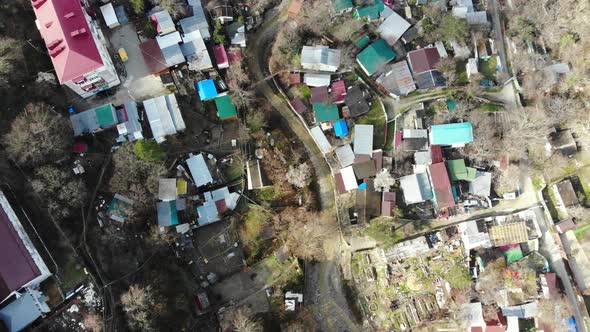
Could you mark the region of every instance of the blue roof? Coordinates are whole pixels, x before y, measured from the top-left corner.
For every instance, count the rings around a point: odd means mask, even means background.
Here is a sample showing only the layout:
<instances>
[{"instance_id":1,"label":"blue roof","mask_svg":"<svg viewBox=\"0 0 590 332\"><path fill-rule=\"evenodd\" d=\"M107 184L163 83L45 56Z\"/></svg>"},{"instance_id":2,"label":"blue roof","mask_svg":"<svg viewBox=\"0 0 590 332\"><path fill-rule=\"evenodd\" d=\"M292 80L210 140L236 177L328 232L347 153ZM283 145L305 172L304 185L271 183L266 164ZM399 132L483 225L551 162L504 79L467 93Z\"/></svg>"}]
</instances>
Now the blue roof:
<instances>
[{"instance_id":1,"label":"blue roof","mask_svg":"<svg viewBox=\"0 0 590 332\"><path fill-rule=\"evenodd\" d=\"M176 200L171 200L173 201L168 201L158 202L157 204L158 226L173 226L179 224L177 211L176 204Z\"/></svg>"},{"instance_id":2,"label":"blue roof","mask_svg":"<svg viewBox=\"0 0 590 332\"><path fill-rule=\"evenodd\" d=\"M3 321L9 332L15 332L23 330L42 315L40 309L36 304L32 293L35 292L40 296L39 300L44 301L43 295L33 290L32 290L25 293L20 297L5 307L0 312L0 320Z\"/></svg>"},{"instance_id":3,"label":"blue roof","mask_svg":"<svg viewBox=\"0 0 590 332\"><path fill-rule=\"evenodd\" d=\"M367 189L367 184L368 183L364 182L360 184L357 189Z\"/></svg>"},{"instance_id":4,"label":"blue roof","mask_svg":"<svg viewBox=\"0 0 590 332\"><path fill-rule=\"evenodd\" d=\"M197 89L199 96L202 101L211 99L217 96L218 94L214 81L212 79L208 79L208 80L199 81L197 84Z\"/></svg>"},{"instance_id":5,"label":"blue roof","mask_svg":"<svg viewBox=\"0 0 590 332\"><path fill-rule=\"evenodd\" d=\"M337 137L344 138L349 132L345 118L337 121L333 125L335 133Z\"/></svg>"},{"instance_id":6,"label":"blue roof","mask_svg":"<svg viewBox=\"0 0 590 332\"><path fill-rule=\"evenodd\" d=\"M435 125L431 125L430 142L431 144L440 145L446 145L461 144L468 143L473 141L473 131L471 123L467 122L458 123Z\"/></svg>"}]
</instances>

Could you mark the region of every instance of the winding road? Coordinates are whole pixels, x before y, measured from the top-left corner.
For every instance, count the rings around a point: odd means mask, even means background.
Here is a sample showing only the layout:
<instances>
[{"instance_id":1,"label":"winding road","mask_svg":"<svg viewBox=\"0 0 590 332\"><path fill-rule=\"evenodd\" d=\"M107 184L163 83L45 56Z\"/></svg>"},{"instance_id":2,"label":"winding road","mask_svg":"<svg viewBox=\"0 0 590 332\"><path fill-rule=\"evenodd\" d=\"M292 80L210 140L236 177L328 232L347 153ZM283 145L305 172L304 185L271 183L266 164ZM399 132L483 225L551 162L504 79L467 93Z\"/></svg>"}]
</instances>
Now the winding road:
<instances>
[{"instance_id":1,"label":"winding road","mask_svg":"<svg viewBox=\"0 0 590 332\"><path fill-rule=\"evenodd\" d=\"M249 44L246 50L246 58L248 69L255 80L259 82L255 87L256 92L268 100L273 109L281 115L284 125L292 131L293 137L297 137L303 144L314 168L318 183L320 204L323 211L327 212L331 215L335 215L335 199L333 178L329 167L321 152L306 127L290 108L274 85L273 80L266 79L270 76L269 65L270 52L275 37L280 28L287 20L286 12L274 9L266 15L264 22L248 40ZM320 262L305 262L305 284L304 297L305 305L312 310L322 331L360 331L361 327L351 319L352 315L345 296L342 284L341 272L336 258L332 260L328 260ZM337 244L334 249L335 255L339 255L341 242L339 236L335 234L334 240Z\"/></svg>"}]
</instances>

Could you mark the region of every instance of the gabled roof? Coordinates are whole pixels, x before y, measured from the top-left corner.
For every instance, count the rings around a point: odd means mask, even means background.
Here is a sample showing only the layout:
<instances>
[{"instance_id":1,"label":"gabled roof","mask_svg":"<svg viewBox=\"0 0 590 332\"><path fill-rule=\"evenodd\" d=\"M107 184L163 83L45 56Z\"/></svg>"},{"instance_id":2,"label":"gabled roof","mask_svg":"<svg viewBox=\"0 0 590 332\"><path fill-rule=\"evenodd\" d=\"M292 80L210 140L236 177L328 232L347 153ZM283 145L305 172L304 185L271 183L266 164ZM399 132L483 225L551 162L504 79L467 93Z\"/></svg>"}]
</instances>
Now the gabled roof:
<instances>
[{"instance_id":1,"label":"gabled roof","mask_svg":"<svg viewBox=\"0 0 590 332\"><path fill-rule=\"evenodd\" d=\"M430 183L428 176L424 173L420 173L416 174L413 174L401 177L399 180L401 189L402 189L405 203L409 205L409 204L413 204L423 202L432 198L432 191Z\"/></svg>"},{"instance_id":2,"label":"gabled roof","mask_svg":"<svg viewBox=\"0 0 590 332\"><path fill-rule=\"evenodd\" d=\"M216 105L218 117L222 120L232 119L237 117L237 110L231 99L229 95L225 94L226 95L219 96L214 99Z\"/></svg>"},{"instance_id":3,"label":"gabled roof","mask_svg":"<svg viewBox=\"0 0 590 332\"><path fill-rule=\"evenodd\" d=\"M474 180L470 182L469 187L469 192L472 194L485 197L490 196L492 176L490 172L485 172L477 171L476 176Z\"/></svg>"},{"instance_id":4,"label":"gabled roof","mask_svg":"<svg viewBox=\"0 0 590 332\"><path fill-rule=\"evenodd\" d=\"M45 298L43 294L33 289L28 290L18 298L0 310L0 319L6 327L8 332L17 332L25 329L36 320L42 316L42 314L48 312L49 308L45 302Z\"/></svg>"},{"instance_id":5,"label":"gabled roof","mask_svg":"<svg viewBox=\"0 0 590 332\"><path fill-rule=\"evenodd\" d=\"M354 148L354 153L357 155L367 155L371 156L373 151L373 125L355 124L354 129L354 142L353 140Z\"/></svg>"},{"instance_id":6,"label":"gabled roof","mask_svg":"<svg viewBox=\"0 0 590 332\"><path fill-rule=\"evenodd\" d=\"M331 93L330 91L332 101L335 103L340 103L344 102L345 98L346 90L346 86L344 80L340 80L333 82L331 85Z\"/></svg>"},{"instance_id":7,"label":"gabled roof","mask_svg":"<svg viewBox=\"0 0 590 332\"><path fill-rule=\"evenodd\" d=\"M214 54L218 68L225 68L229 67L229 63L226 51L224 47L224 45L215 45L214 48Z\"/></svg>"},{"instance_id":8,"label":"gabled roof","mask_svg":"<svg viewBox=\"0 0 590 332\"><path fill-rule=\"evenodd\" d=\"M217 96L218 94L215 84L214 80L210 79L209 79L197 82L197 89L200 99L203 101L211 99Z\"/></svg>"},{"instance_id":9,"label":"gabled roof","mask_svg":"<svg viewBox=\"0 0 590 332\"><path fill-rule=\"evenodd\" d=\"M149 17L156 25L156 30L158 34L163 35L176 31L176 28L170 14L167 10L161 10L154 13Z\"/></svg>"},{"instance_id":10,"label":"gabled roof","mask_svg":"<svg viewBox=\"0 0 590 332\"><path fill-rule=\"evenodd\" d=\"M150 73L153 74L157 74L167 70L168 67L166 63L163 55L158 43L155 39L148 39L139 45L144 61L147 66Z\"/></svg>"},{"instance_id":11,"label":"gabled roof","mask_svg":"<svg viewBox=\"0 0 590 332\"><path fill-rule=\"evenodd\" d=\"M359 18L365 18L369 20L374 20L379 18L381 13L385 8L382 0L376 0L374 3L358 8L354 11L353 16L358 19Z\"/></svg>"},{"instance_id":12,"label":"gabled roof","mask_svg":"<svg viewBox=\"0 0 590 332\"><path fill-rule=\"evenodd\" d=\"M347 93L345 96L345 102L349 109L349 113L351 117L356 117L366 113L371 109L368 103L365 98L365 93L361 86L362 85L354 85L348 88Z\"/></svg>"},{"instance_id":13,"label":"gabled roof","mask_svg":"<svg viewBox=\"0 0 590 332\"><path fill-rule=\"evenodd\" d=\"M349 131L346 120L345 119L341 119L335 122L334 122L333 126L335 134L338 137L343 138L348 135Z\"/></svg>"},{"instance_id":14,"label":"gabled roof","mask_svg":"<svg viewBox=\"0 0 590 332\"><path fill-rule=\"evenodd\" d=\"M408 60L413 73L416 74L435 69L437 64L440 62L440 56L436 47L428 47L412 51L407 54Z\"/></svg>"},{"instance_id":15,"label":"gabled roof","mask_svg":"<svg viewBox=\"0 0 590 332\"><path fill-rule=\"evenodd\" d=\"M311 90L311 95L310 102L313 103L327 103L329 100L328 90L327 86L323 86L321 87L313 87L309 90Z\"/></svg>"},{"instance_id":16,"label":"gabled roof","mask_svg":"<svg viewBox=\"0 0 590 332\"><path fill-rule=\"evenodd\" d=\"M383 39L392 47L402 36L406 30L410 28L411 24L406 21L406 20L396 13L392 12L390 16L381 23L377 30L380 34Z\"/></svg>"},{"instance_id":17,"label":"gabled roof","mask_svg":"<svg viewBox=\"0 0 590 332\"><path fill-rule=\"evenodd\" d=\"M337 148L335 151L338 160L339 160L341 167L345 167L350 165L353 164L355 158L354 153L350 145L351 144L347 144Z\"/></svg>"},{"instance_id":18,"label":"gabled roof","mask_svg":"<svg viewBox=\"0 0 590 332\"><path fill-rule=\"evenodd\" d=\"M476 170L470 167L466 167L464 159L458 159L454 160L447 160L447 166L449 170L451 181L456 181L460 180L471 181L475 179L476 175Z\"/></svg>"},{"instance_id":19,"label":"gabled roof","mask_svg":"<svg viewBox=\"0 0 590 332\"><path fill-rule=\"evenodd\" d=\"M109 128L114 126L118 123L115 109L112 104L106 104L83 112L72 114L70 118L74 132L74 136L79 136L85 133L92 133L100 130Z\"/></svg>"},{"instance_id":20,"label":"gabled roof","mask_svg":"<svg viewBox=\"0 0 590 332\"><path fill-rule=\"evenodd\" d=\"M357 179L366 179L375 176L377 172L374 160L370 159L369 159L362 162L353 164L353 169L355 173Z\"/></svg>"},{"instance_id":21,"label":"gabled roof","mask_svg":"<svg viewBox=\"0 0 590 332\"><path fill-rule=\"evenodd\" d=\"M291 104L297 113L301 114L305 112L307 110L307 106L304 103L300 98L293 98L295 99L291 100Z\"/></svg>"},{"instance_id":22,"label":"gabled roof","mask_svg":"<svg viewBox=\"0 0 590 332\"><path fill-rule=\"evenodd\" d=\"M327 71L333 72L336 71L340 64L341 51L337 49L331 49L327 46L303 46L301 54L301 64L304 69Z\"/></svg>"},{"instance_id":23,"label":"gabled roof","mask_svg":"<svg viewBox=\"0 0 590 332\"><path fill-rule=\"evenodd\" d=\"M315 115L316 122L321 122L334 121L340 119L338 108L335 104L318 103L312 103Z\"/></svg>"},{"instance_id":24,"label":"gabled roof","mask_svg":"<svg viewBox=\"0 0 590 332\"><path fill-rule=\"evenodd\" d=\"M170 201L157 202L157 213L158 225L162 227L179 225L179 223L175 199Z\"/></svg>"},{"instance_id":25,"label":"gabled roof","mask_svg":"<svg viewBox=\"0 0 590 332\"><path fill-rule=\"evenodd\" d=\"M159 184L158 199L164 201L176 200L177 195L176 180L175 178L162 178L160 179L159 180Z\"/></svg>"},{"instance_id":26,"label":"gabled roof","mask_svg":"<svg viewBox=\"0 0 590 332\"><path fill-rule=\"evenodd\" d=\"M560 182L555 185L562 202L567 207L578 205L581 204L571 182L569 179L567 179Z\"/></svg>"},{"instance_id":27,"label":"gabled roof","mask_svg":"<svg viewBox=\"0 0 590 332\"><path fill-rule=\"evenodd\" d=\"M183 42L180 46L183 55L186 59L188 63L191 70L197 70L197 71L209 69L213 67L212 61L204 41L202 35L199 30L195 30L195 31L184 33L182 37Z\"/></svg>"},{"instance_id":28,"label":"gabled roof","mask_svg":"<svg viewBox=\"0 0 590 332\"><path fill-rule=\"evenodd\" d=\"M429 165L429 170L430 178L432 183L437 207L441 209L455 206L455 202L451 188L451 184L448 177L447 170L444 163L437 163Z\"/></svg>"},{"instance_id":29,"label":"gabled roof","mask_svg":"<svg viewBox=\"0 0 590 332\"><path fill-rule=\"evenodd\" d=\"M437 87L442 87L446 86L446 82L444 78L441 73L437 70L430 70L425 72L414 74L414 78L417 88L422 90Z\"/></svg>"},{"instance_id":30,"label":"gabled roof","mask_svg":"<svg viewBox=\"0 0 590 332\"><path fill-rule=\"evenodd\" d=\"M184 130L186 127L176 99L174 94L171 94L146 100L143 103L153 136L156 140L159 143L165 140L165 136L172 135Z\"/></svg>"},{"instance_id":31,"label":"gabled roof","mask_svg":"<svg viewBox=\"0 0 590 332\"><path fill-rule=\"evenodd\" d=\"M353 166L348 166L346 167L341 169L340 173L343 182L344 188L347 192L348 191L359 188L358 187L358 185L356 177L354 173Z\"/></svg>"},{"instance_id":32,"label":"gabled roof","mask_svg":"<svg viewBox=\"0 0 590 332\"><path fill-rule=\"evenodd\" d=\"M304 83L309 86L313 87L317 87L326 86L330 85L331 75L329 74L306 73L305 73L304 76Z\"/></svg>"},{"instance_id":33,"label":"gabled roof","mask_svg":"<svg viewBox=\"0 0 590 332\"><path fill-rule=\"evenodd\" d=\"M199 6L191 6L193 12L193 16L182 19L179 22L182 30L184 34L194 31L199 31L203 38L207 40L211 38L210 37L209 26L202 8L199 3Z\"/></svg>"},{"instance_id":34,"label":"gabled roof","mask_svg":"<svg viewBox=\"0 0 590 332\"><path fill-rule=\"evenodd\" d=\"M331 151L332 147L330 143L327 139L322 130L320 126L315 126L310 129L311 134L314 139L318 145L322 153L327 153Z\"/></svg>"},{"instance_id":35,"label":"gabled roof","mask_svg":"<svg viewBox=\"0 0 590 332\"><path fill-rule=\"evenodd\" d=\"M373 75L380 68L385 64L395 58L396 54L387 43L384 39L379 39L370 45L362 51L357 55L357 61L368 75Z\"/></svg>"},{"instance_id":36,"label":"gabled roof","mask_svg":"<svg viewBox=\"0 0 590 332\"><path fill-rule=\"evenodd\" d=\"M431 144L440 145L447 145L462 144L469 143L473 141L473 131L471 123L467 122L460 123L456 123L435 125L431 125L430 142Z\"/></svg>"},{"instance_id":37,"label":"gabled roof","mask_svg":"<svg viewBox=\"0 0 590 332\"><path fill-rule=\"evenodd\" d=\"M501 246L521 243L525 242L529 240L528 230L527 228L526 221L521 221L508 224L490 226L489 230L490 238L494 246Z\"/></svg>"},{"instance_id":38,"label":"gabled roof","mask_svg":"<svg viewBox=\"0 0 590 332\"><path fill-rule=\"evenodd\" d=\"M376 79L376 82L392 94L396 96L401 96L406 95L415 90L416 88L414 81L407 62L404 60L386 67L385 72Z\"/></svg>"},{"instance_id":39,"label":"gabled roof","mask_svg":"<svg viewBox=\"0 0 590 332\"><path fill-rule=\"evenodd\" d=\"M203 156L203 154L199 154L188 157L190 158L186 160L187 165L195 183L197 187L203 186L214 182L211 173Z\"/></svg>"},{"instance_id":40,"label":"gabled roof","mask_svg":"<svg viewBox=\"0 0 590 332\"><path fill-rule=\"evenodd\" d=\"M32 4L38 23L41 36L44 40L59 81L62 84L82 77L86 74L103 66L104 64L91 31L80 2L76 0L34 0Z\"/></svg>"}]
</instances>

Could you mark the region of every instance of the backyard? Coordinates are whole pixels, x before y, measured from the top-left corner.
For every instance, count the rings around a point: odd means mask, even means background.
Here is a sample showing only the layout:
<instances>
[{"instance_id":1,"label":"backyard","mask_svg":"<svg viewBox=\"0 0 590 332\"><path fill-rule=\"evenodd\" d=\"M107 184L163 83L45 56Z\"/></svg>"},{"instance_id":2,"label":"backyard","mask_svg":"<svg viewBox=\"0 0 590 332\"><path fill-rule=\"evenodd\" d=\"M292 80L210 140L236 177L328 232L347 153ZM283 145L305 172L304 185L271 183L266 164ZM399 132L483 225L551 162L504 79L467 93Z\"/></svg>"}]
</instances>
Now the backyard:
<instances>
[{"instance_id":1,"label":"backyard","mask_svg":"<svg viewBox=\"0 0 590 332\"><path fill-rule=\"evenodd\" d=\"M375 99L372 104L369 112L358 118L357 117L356 124L366 124L374 126L373 132L374 140L373 147L376 149L381 149L385 147L386 129L387 126L385 114L382 103L379 99Z\"/></svg>"}]
</instances>

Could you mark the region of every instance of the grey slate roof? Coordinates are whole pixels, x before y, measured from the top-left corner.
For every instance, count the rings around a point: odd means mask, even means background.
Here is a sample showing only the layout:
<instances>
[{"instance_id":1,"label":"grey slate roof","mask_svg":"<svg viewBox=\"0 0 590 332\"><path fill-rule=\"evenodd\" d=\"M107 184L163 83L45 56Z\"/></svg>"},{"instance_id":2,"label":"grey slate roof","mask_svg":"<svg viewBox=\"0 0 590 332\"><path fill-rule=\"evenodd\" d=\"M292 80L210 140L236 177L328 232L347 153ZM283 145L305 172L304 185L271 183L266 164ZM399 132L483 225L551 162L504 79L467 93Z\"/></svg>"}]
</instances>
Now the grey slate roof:
<instances>
[{"instance_id":1,"label":"grey slate roof","mask_svg":"<svg viewBox=\"0 0 590 332\"><path fill-rule=\"evenodd\" d=\"M392 94L398 96L406 95L416 89L414 81L407 62L404 60L391 65L387 65L384 71L376 80L376 82Z\"/></svg>"},{"instance_id":2,"label":"grey slate roof","mask_svg":"<svg viewBox=\"0 0 590 332\"><path fill-rule=\"evenodd\" d=\"M165 178L167 179L161 178L163 179L159 179L159 190L158 199L165 201L175 200L177 195L176 194L177 189L176 188L176 179L174 178Z\"/></svg>"},{"instance_id":3,"label":"grey slate roof","mask_svg":"<svg viewBox=\"0 0 590 332\"><path fill-rule=\"evenodd\" d=\"M186 161L190 172L194 180L197 187L203 186L213 182L213 179L202 153L191 157Z\"/></svg>"},{"instance_id":4,"label":"grey slate roof","mask_svg":"<svg viewBox=\"0 0 590 332\"><path fill-rule=\"evenodd\" d=\"M303 46L301 54L301 64L304 69L316 70L323 71L328 71L333 72L337 70L340 64L340 58L341 54L340 50L335 49L331 49L327 46L323 46Z\"/></svg>"},{"instance_id":5,"label":"grey slate roof","mask_svg":"<svg viewBox=\"0 0 590 332\"><path fill-rule=\"evenodd\" d=\"M209 25L202 6L200 0L188 0L189 5L191 9L194 18L194 23L198 29L205 40L210 39Z\"/></svg>"},{"instance_id":6,"label":"grey slate roof","mask_svg":"<svg viewBox=\"0 0 590 332\"><path fill-rule=\"evenodd\" d=\"M0 319L7 328L8 332L17 332L23 330L37 319L44 313L49 312L49 309L45 303L45 297L39 292L33 289L27 289L27 291L20 297L0 310Z\"/></svg>"},{"instance_id":7,"label":"grey slate roof","mask_svg":"<svg viewBox=\"0 0 590 332\"><path fill-rule=\"evenodd\" d=\"M411 24L406 21L406 20L396 13L392 12L380 25L377 30L380 34L383 39L392 47L402 36L405 32L407 30L410 28Z\"/></svg>"}]
</instances>

